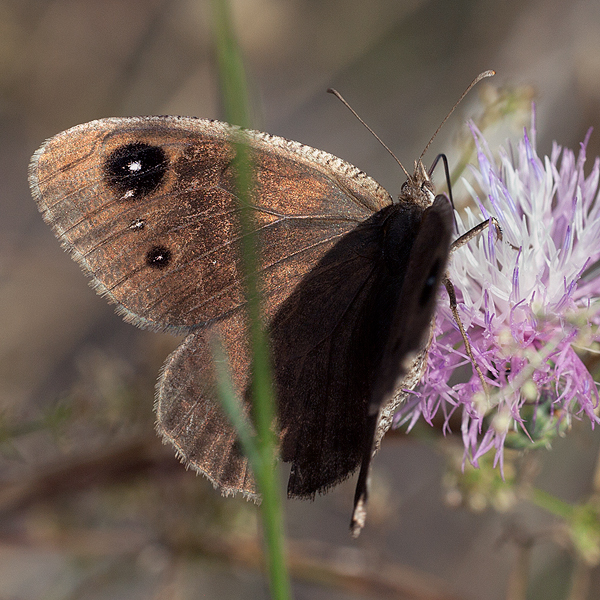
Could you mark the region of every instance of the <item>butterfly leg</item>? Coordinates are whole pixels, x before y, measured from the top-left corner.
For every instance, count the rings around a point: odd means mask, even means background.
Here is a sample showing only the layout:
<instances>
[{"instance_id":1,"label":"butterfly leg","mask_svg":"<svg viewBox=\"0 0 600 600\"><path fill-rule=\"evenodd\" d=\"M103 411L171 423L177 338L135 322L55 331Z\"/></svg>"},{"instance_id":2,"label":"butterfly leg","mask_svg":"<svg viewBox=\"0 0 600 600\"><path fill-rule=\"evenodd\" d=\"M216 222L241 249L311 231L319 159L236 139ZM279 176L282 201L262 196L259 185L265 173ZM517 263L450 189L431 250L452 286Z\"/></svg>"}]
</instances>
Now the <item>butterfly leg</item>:
<instances>
[{"instance_id":1,"label":"butterfly leg","mask_svg":"<svg viewBox=\"0 0 600 600\"><path fill-rule=\"evenodd\" d=\"M484 378L482 371L473 354L471 345L460 317L457 308L457 303L454 285L446 275L443 280L443 283L448 293L450 302L450 307L455 321L461 333L464 343L466 352L482 384L484 393L487 395L489 394L489 387Z\"/></svg>"},{"instance_id":2,"label":"butterfly leg","mask_svg":"<svg viewBox=\"0 0 600 600\"><path fill-rule=\"evenodd\" d=\"M472 348L461 319L458 313L456 296L454 286L446 274L443 280L444 285L448 293L450 302L450 307L455 321L461 333L464 343L466 352L482 384L483 390L487 396L489 392L489 387L485 380L480 367L473 355ZM492 216L489 220L483 221L462 235L453 242L450 249L450 254L463 246L476 237L492 224L495 229L497 238L500 241L504 240L501 228L496 218ZM518 250L516 247L510 244L513 249Z\"/></svg>"},{"instance_id":3,"label":"butterfly leg","mask_svg":"<svg viewBox=\"0 0 600 600\"><path fill-rule=\"evenodd\" d=\"M451 245L450 250L450 255L454 252L482 233L486 229L490 226L490 220L495 230L498 241L503 241L503 235L502 230L496 218L491 216L489 220L483 221L456 239Z\"/></svg>"}]
</instances>

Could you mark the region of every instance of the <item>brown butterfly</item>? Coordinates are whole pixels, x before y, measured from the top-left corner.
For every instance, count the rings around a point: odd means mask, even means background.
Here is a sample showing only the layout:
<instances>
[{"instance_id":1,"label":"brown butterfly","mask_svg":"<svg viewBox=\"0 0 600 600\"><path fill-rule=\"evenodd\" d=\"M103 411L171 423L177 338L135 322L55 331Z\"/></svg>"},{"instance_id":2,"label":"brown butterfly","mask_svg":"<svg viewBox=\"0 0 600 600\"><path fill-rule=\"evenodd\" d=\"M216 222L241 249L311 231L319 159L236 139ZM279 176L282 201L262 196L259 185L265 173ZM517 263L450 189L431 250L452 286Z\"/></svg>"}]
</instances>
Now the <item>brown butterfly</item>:
<instances>
[{"instance_id":1,"label":"brown butterfly","mask_svg":"<svg viewBox=\"0 0 600 600\"><path fill-rule=\"evenodd\" d=\"M215 392L216 377L208 339L218 334L228 354L234 386L247 415L253 402L248 387L251 369L240 245L239 202L236 190L235 143L248 146L255 173L252 200L264 309L270 335L282 460L292 463L287 496L311 498L343 481L360 466L352 528L356 535L364 524L369 464L406 389L414 387L423 373L437 291L449 256L453 225L452 207L445 196L435 196L429 175L419 159L396 201L378 183L357 168L325 152L269 134L242 130L221 122L181 117L104 118L74 127L48 140L33 156L28 174L32 193L43 216L61 242L90 277L96 290L115 304L125 320L145 328L187 333L186 339L167 359L159 380L156 403L157 429L174 445L182 461L204 475L226 495L238 492L256 499L255 480Z\"/></svg>"}]
</instances>

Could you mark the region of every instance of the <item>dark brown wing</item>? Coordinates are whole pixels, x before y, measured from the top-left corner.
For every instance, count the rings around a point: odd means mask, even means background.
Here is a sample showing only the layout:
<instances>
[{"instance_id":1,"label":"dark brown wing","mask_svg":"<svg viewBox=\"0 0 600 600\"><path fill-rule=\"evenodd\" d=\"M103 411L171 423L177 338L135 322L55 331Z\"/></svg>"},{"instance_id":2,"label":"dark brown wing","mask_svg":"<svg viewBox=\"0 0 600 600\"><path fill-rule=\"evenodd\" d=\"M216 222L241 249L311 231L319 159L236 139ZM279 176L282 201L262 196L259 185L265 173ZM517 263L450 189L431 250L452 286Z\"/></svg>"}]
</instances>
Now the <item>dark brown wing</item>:
<instances>
[{"instance_id":1,"label":"dark brown wing","mask_svg":"<svg viewBox=\"0 0 600 600\"><path fill-rule=\"evenodd\" d=\"M424 360L423 351L429 337L431 322L435 309L437 291L445 273L448 258L453 227L452 208L447 199L441 195L436 197L432 205L424 211L418 233L412 246L401 291L390 315L389 332L370 391L369 402L365 424L365 441L362 447L361 468L356 488L354 509L351 524L352 533L356 537L364 525L368 495L368 482L372 458L385 431L378 430L382 407L395 401L395 396L399 387L403 387L403 380L419 381L412 371L420 371Z\"/></svg>"},{"instance_id":2,"label":"dark brown wing","mask_svg":"<svg viewBox=\"0 0 600 600\"><path fill-rule=\"evenodd\" d=\"M422 208L413 204L401 204L384 209L349 233L328 252L282 305L271 324L271 334L282 436L282 459L293 463L287 493L292 496L310 497L331 487L350 475L363 461L365 444L372 444L369 405L390 359L387 349L391 339L398 337L398 314L414 315L410 294L415 293L414 282L405 278L411 276L412 246L421 235ZM424 333L420 329L393 365L398 378L403 374L403 360L413 344L417 347ZM449 253L444 235L433 241L432 252ZM427 331L432 311L426 306L427 314L419 327Z\"/></svg>"},{"instance_id":3,"label":"dark brown wing","mask_svg":"<svg viewBox=\"0 0 600 600\"><path fill-rule=\"evenodd\" d=\"M77 126L50 139L35 153L30 166L30 184L39 209L58 237L92 279L97 290L116 304L125 319L138 325L159 329L171 328L189 330L238 309L244 303L240 270L238 206L232 169L235 142L243 141L251 147L257 184L253 203L266 297L279 288L290 289L344 233L391 201L387 192L358 169L326 153L267 134L241 131L224 123L189 118L167 117L110 118Z\"/></svg>"},{"instance_id":4,"label":"dark brown wing","mask_svg":"<svg viewBox=\"0 0 600 600\"><path fill-rule=\"evenodd\" d=\"M378 308L378 297L383 287L395 283L387 279L382 253L385 221L390 208L380 212L341 239L300 283L289 298L281 306L270 325L270 332L277 392L282 443L281 458L292 465L288 486L288 496L313 498L315 493L325 491L350 475L359 465L364 439L366 410L372 378L373 359L377 351L376 335L370 339L368 334Z\"/></svg>"}]
</instances>

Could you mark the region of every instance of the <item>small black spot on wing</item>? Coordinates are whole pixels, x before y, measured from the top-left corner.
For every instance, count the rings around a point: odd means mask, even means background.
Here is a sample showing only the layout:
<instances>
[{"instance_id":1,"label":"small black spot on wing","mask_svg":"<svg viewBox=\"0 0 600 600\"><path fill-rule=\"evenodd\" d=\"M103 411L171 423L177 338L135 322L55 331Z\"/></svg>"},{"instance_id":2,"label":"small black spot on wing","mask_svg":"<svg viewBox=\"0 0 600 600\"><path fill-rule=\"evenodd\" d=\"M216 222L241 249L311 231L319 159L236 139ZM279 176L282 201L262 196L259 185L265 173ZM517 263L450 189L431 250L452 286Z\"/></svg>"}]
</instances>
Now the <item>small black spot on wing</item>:
<instances>
[{"instance_id":1,"label":"small black spot on wing","mask_svg":"<svg viewBox=\"0 0 600 600\"><path fill-rule=\"evenodd\" d=\"M147 252L146 259L146 264L151 267L161 269L166 267L170 264L172 256L170 250L163 246L154 246Z\"/></svg>"}]
</instances>

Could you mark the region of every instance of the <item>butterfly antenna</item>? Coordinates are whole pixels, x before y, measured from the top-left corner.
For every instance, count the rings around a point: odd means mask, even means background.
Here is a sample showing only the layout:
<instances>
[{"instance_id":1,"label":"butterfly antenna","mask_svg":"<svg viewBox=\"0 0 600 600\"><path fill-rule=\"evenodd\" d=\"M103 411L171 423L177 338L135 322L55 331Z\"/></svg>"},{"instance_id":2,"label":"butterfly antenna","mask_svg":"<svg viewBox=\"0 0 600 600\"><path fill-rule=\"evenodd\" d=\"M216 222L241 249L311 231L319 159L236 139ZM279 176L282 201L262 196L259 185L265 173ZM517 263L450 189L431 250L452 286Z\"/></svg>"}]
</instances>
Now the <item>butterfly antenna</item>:
<instances>
[{"instance_id":1,"label":"butterfly antenna","mask_svg":"<svg viewBox=\"0 0 600 600\"><path fill-rule=\"evenodd\" d=\"M338 91L332 88L328 88L327 92L332 94L336 96L352 113L357 119L375 138L387 151L391 155L401 168L409 179L410 175L399 160L391 150L372 129L357 113L341 95Z\"/></svg>"},{"instance_id":2,"label":"butterfly antenna","mask_svg":"<svg viewBox=\"0 0 600 600\"><path fill-rule=\"evenodd\" d=\"M483 79L494 76L497 73L493 70L489 70L479 74L471 83L466 89L461 96L448 113L439 126L425 147L418 160L421 161L426 152L437 135L445 123L455 110L460 103L473 87Z\"/></svg>"}]
</instances>

